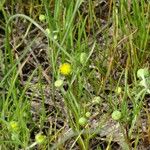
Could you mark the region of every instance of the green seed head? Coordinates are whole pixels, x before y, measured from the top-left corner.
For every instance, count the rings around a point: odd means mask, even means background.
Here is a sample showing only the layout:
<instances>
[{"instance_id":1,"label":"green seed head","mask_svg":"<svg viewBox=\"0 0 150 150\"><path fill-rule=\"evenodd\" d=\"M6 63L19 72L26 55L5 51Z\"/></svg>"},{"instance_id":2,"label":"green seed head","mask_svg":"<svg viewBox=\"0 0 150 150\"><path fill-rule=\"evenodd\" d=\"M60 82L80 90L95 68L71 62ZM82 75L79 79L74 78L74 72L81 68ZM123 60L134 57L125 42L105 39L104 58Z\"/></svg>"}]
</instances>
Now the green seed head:
<instances>
[{"instance_id":1,"label":"green seed head","mask_svg":"<svg viewBox=\"0 0 150 150\"><path fill-rule=\"evenodd\" d=\"M50 34L50 29L46 28L48 29L45 30L48 35Z\"/></svg>"},{"instance_id":2,"label":"green seed head","mask_svg":"<svg viewBox=\"0 0 150 150\"><path fill-rule=\"evenodd\" d=\"M46 138L47 137L43 135L39 133L39 135L38 133L35 137L36 142L39 144L42 144L45 140Z\"/></svg>"},{"instance_id":3,"label":"green seed head","mask_svg":"<svg viewBox=\"0 0 150 150\"><path fill-rule=\"evenodd\" d=\"M90 112L86 112L85 116L88 118L92 115L91 114Z\"/></svg>"},{"instance_id":4,"label":"green seed head","mask_svg":"<svg viewBox=\"0 0 150 150\"><path fill-rule=\"evenodd\" d=\"M57 40L57 34L56 34L53 36L54 40Z\"/></svg>"},{"instance_id":5,"label":"green seed head","mask_svg":"<svg viewBox=\"0 0 150 150\"><path fill-rule=\"evenodd\" d=\"M82 126L85 126L87 123L87 119L85 117L81 117L79 120L79 124Z\"/></svg>"},{"instance_id":6,"label":"green seed head","mask_svg":"<svg viewBox=\"0 0 150 150\"><path fill-rule=\"evenodd\" d=\"M54 84L56 88L57 87L58 88L62 86L63 84L63 80L59 79L57 80L56 80Z\"/></svg>"},{"instance_id":7,"label":"green seed head","mask_svg":"<svg viewBox=\"0 0 150 150\"><path fill-rule=\"evenodd\" d=\"M121 118L121 112L117 110L115 110L112 114L112 119L117 121L118 120L122 119Z\"/></svg>"},{"instance_id":8,"label":"green seed head","mask_svg":"<svg viewBox=\"0 0 150 150\"><path fill-rule=\"evenodd\" d=\"M39 20L42 22L46 20L46 16L42 14L39 16Z\"/></svg>"},{"instance_id":9,"label":"green seed head","mask_svg":"<svg viewBox=\"0 0 150 150\"><path fill-rule=\"evenodd\" d=\"M80 62L82 65L86 62L87 58L87 54L83 52L83 53L80 54Z\"/></svg>"}]
</instances>

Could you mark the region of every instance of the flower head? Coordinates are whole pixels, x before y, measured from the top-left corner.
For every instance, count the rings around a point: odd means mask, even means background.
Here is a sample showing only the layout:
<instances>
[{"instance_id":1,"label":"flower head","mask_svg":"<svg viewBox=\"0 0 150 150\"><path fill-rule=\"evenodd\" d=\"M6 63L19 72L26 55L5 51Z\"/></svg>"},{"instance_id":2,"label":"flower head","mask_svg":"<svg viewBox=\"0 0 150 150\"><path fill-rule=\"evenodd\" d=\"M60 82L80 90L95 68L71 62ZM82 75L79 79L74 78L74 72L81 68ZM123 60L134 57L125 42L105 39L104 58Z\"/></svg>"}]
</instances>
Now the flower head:
<instances>
[{"instance_id":1,"label":"flower head","mask_svg":"<svg viewBox=\"0 0 150 150\"><path fill-rule=\"evenodd\" d=\"M115 91L117 93L115 94L120 94L122 92L122 88L121 87L117 87Z\"/></svg>"},{"instance_id":2,"label":"flower head","mask_svg":"<svg viewBox=\"0 0 150 150\"><path fill-rule=\"evenodd\" d=\"M71 65L69 63L65 63L61 65L59 69L61 74L65 75L69 75L71 72Z\"/></svg>"},{"instance_id":3,"label":"flower head","mask_svg":"<svg viewBox=\"0 0 150 150\"><path fill-rule=\"evenodd\" d=\"M118 120L122 119L121 118L121 112L117 110L115 110L112 114L112 119L117 121Z\"/></svg>"},{"instance_id":4,"label":"flower head","mask_svg":"<svg viewBox=\"0 0 150 150\"><path fill-rule=\"evenodd\" d=\"M90 112L86 112L85 116L88 118L92 115L91 114Z\"/></svg>"},{"instance_id":5,"label":"flower head","mask_svg":"<svg viewBox=\"0 0 150 150\"><path fill-rule=\"evenodd\" d=\"M79 125L84 126L87 124L87 119L85 117L81 117L80 119L79 117Z\"/></svg>"},{"instance_id":6,"label":"flower head","mask_svg":"<svg viewBox=\"0 0 150 150\"><path fill-rule=\"evenodd\" d=\"M47 136L40 134L42 133L40 133L36 135L35 138L36 142L39 144L43 143L45 141L46 137Z\"/></svg>"},{"instance_id":7,"label":"flower head","mask_svg":"<svg viewBox=\"0 0 150 150\"><path fill-rule=\"evenodd\" d=\"M41 22L46 20L46 16L42 14L39 16L39 19Z\"/></svg>"},{"instance_id":8,"label":"flower head","mask_svg":"<svg viewBox=\"0 0 150 150\"><path fill-rule=\"evenodd\" d=\"M12 121L8 124L10 125L10 129L13 131L18 131L19 130L19 126L18 122L14 121Z\"/></svg>"}]
</instances>

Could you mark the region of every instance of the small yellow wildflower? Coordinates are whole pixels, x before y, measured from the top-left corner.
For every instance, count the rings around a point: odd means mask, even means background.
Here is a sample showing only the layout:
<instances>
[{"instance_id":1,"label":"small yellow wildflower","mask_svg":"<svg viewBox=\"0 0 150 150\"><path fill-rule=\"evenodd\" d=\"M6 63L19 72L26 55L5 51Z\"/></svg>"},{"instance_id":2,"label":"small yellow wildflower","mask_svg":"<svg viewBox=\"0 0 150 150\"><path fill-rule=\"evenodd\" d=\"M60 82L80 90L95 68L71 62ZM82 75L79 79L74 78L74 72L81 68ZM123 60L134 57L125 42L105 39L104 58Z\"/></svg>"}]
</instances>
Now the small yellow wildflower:
<instances>
[{"instance_id":1,"label":"small yellow wildflower","mask_svg":"<svg viewBox=\"0 0 150 150\"><path fill-rule=\"evenodd\" d=\"M117 87L115 91L118 95L119 94L122 92L122 88L121 87Z\"/></svg>"},{"instance_id":2,"label":"small yellow wildflower","mask_svg":"<svg viewBox=\"0 0 150 150\"><path fill-rule=\"evenodd\" d=\"M65 63L61 65L59 69L61 74L65 75L69 75L71 72L71 65L69 63Z\"/></svg>"},{"instance_id":3,"label":"small yellow wildflower","mask_svg":"<svg viewBox=\"0 0 150 150\"><path fill-rule=\"evenodd\" d=\"M14 121L11 121L10 123L10 127L12 131L18 131L19 130L19 126L18 122Z\"/></svg>"}]
</instances>

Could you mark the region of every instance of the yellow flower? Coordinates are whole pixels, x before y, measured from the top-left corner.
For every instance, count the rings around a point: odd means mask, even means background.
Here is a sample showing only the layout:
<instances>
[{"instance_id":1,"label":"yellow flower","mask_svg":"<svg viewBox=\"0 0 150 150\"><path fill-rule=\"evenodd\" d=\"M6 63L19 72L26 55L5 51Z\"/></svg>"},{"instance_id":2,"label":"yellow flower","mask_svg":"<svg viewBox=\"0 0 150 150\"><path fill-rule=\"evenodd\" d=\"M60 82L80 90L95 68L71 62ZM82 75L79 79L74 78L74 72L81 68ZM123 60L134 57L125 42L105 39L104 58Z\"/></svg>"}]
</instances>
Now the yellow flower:
<instances>
[{"instance_id":1,"label":"yellow flower","mask_svg":"<svg viewBox=\"0 0 150 150\"><path fill-rule=\"evenodd\" d=\"M65 63L61 65L59 69L61 74L65 75L69 75L71 72L71 65L69 63Z\"/></svg>"},{"instance_id":2,"label":"yellow flower","mask_svg":"<svg viewBox=\"0 0 150 150\"><path fill-rule=\"evenodd\" d=\"M118 95L119 94L122 92L122 88L121 87L117 87L115 91Z\"/></svg>"},{"instance_id":3,"label":"yellow flower","mask_svg":"<svg viewBox=\"0 0 150 150\"><path fill-rule=\"evenodd\" d=\"M18 122L12 121L11 120L10 125L11 130L16 131L18 131L19 127L19 126Z\"/></svg>"}]
</instances>

